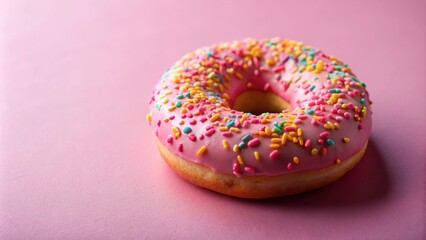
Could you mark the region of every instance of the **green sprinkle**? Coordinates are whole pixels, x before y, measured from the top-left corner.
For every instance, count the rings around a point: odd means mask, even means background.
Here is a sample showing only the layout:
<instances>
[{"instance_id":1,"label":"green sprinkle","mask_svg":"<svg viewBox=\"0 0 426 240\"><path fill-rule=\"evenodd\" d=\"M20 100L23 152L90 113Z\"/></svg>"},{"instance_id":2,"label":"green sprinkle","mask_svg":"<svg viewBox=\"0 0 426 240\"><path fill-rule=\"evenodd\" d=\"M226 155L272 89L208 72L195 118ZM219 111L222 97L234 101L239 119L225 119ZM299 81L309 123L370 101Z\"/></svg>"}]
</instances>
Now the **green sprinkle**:
<instances>
[{"instance_id":1,"label":"green sprinkle","mask_svg":"<svg viewBox=\"0 0 426 240\"><path fill-rule=\"evenodd\" d=\"M244 141L244 142L248 140L249 138L250 140L251 135L248 133L242 137L242 141Z\"/></svg>"},{"instance_id":2,"label":"green sprinkle","mask_svg":"<svg viewBox=\"0 0 426 240\"><path fill-rule=\"evenodd\" d=\"M315 90L316 85L311 85L309 88L309 89L311 92L314 88Z\"/></svg>"},{"instance_id":3,"label":"green sprinkle","mask_svg":"<svg viewBox=\"0 0 426 240\"><path fill-rule=\"evenodd\" d=\"M282 118L284 116L280 113L277 117L278 118Z\"/></svg>"},{"instance_id":4,"label":"green sprinkle","mask_svg":"<svg viewBox=\"0 0 426 240\"><path fill-rule=\"evenodd\" d=\"M282 121L278 123L278 127L281 128L282 128L282 127L285 123L285 121Z\"/></svg>"},{"instance_id":5,"label":"green sprinkle","mask_svg":"<svg viewBox=\"0 0 426 240\"><path fill-rule=\"evenodd\" d=\"M190 127L184 127L183 130L183 132L187 134L193 131L192 130Z\"/></svg>"},{"instance_id":6,"label":"green sprinkle","mask_svg":"<svg viewBox=\"0 0 426 240\"><path fill-rule=\"evenodd\" d=\"M155 103L155 106L158 111L160 111L161 107L161 105L157 103Z\"/></svg>"},{"instance_id":7,"label":"green sprinkle","mask_svg":"<svg viewBox=\"0 0 426 240\"><path fill-rule=\"evenodd\" d=\"M366 85L364 82L361 82L361 84L365 89Z\"/></svg>"},{"instance_id":8,"label":"green sprinkle","mask_svg":"<svg viewBox=\"0 0 426 240\"><path fill-rule=\"evenodd\" d=\"M178 100L175 105L176 107L180 107L181 106L181 102L182 101Z\"/></svg>"},{"instance_id":9,"label":"green sprinkle","mask_svg":"<svg viewBox=\"0 0 426 240\"><path fill-rule=\"evenodd\" d=\"M185 95L185 97L190 97L190 92L187 92Z\"/></svg>"},{"instance_id":10,"label":"green sprinkle","mask_svg":"<svg viewBox=\"0 0 426 240\"><path fill-rule=\"evenodd\" d=\"M211 51L207 51L207 56L212 57L213 55Z\"/></svg>"},{"instance_id":11,"label":"green sprinkle","mask_svg":"<svg viewBox=\"0 0 426 240\"><path fill-rule=\"evenodd\" d=\"M313 109L308 109L304 111L306 112L306 113L311 115L312 114L315 112Z\"/></svg>"},{"instance_id":12,"label":"green sprinkle","mask_svg":"<svg viewBox=\"0 0 426 240\"><path fill-rule=\"evenodd\" d=\"M276 44L276 43L269 41L267 43L268 46L275 46Z\"/></svg>"},{"instance_id":13,"label":"green sprinkle","mask_svg":"<svg viewBox=\"0 0 426 240\"><path fill-rule=\"evenodd\" d=\"M184 95L182 94L180 94L176 96L178 100L179 99L183 99L184 97Z\"/></svg>"},{"instance_id":14,"label":"green sprinkle","mask_svg":"<svg viewBox=\"0 0 426 240\"><path fill-rule=\"evenodd\" d=\"M365 98L361 98L360 101L362 104L365 104Z\"/></svg>"},{"instance_id":15,"label":"green sprinkle","mask_svg":"<svg viewBox=\"0 0 426 240\"><path fill-rule=\"evenodd\" d=\"M246 143L244 142L240 142L238 145L239 148L244 148L246 145Z\"/></svg>"},{"instance_id":16,"label":"green sprinkle","mask_svg":"<svg viewBox=\"0 0 426 240\"><path fill-rule=\"evenodd\" d=\"M336 143L331 139L328 139L326 140L328 144L332 146L333 145Z\"/></svg>"},{"instance_id":17,"label":"green sprinkle","mask_svg":"<svg viewBox=\"0 0 426 240\"><path fill-rule=\"evenodd\" d=\"M313 80L315 81L319 79L318 77L314 77ZM327 75L328 75L328 74L327 73ZM328 78L328 77L327 76L327 78Z\"/></svg>"},{"instance_id":18,"label":"green sprinkle","mask_svg":"<svg viewBox=\"0 0 426 240\"><path fill-rule=\"evenodd\" d=\"M339 89L331 89L330 88L329 93L339 93L342 91Z\"/></svg>"},{"instance_id":19,"label":"green sprinkle","mask_svg":"<svg viewBox=\"0 0 426 240\"><path fill-rule=\"evenodd\" d=\"M228 120L226 124L226 128L227 126L228 128L234 126L235 122L234 120Z\"/></svg>"},{"instance_id":20,"label":"green sprinkle","mask_svg":"<svg viewBox=\"0 0 426 240\"><path fill-rule=\"evenodd\" d=\"M281 134L282 132L282 130L278 127L276 126L273 128L274 132Z\"/></svg>"}]
</instances>

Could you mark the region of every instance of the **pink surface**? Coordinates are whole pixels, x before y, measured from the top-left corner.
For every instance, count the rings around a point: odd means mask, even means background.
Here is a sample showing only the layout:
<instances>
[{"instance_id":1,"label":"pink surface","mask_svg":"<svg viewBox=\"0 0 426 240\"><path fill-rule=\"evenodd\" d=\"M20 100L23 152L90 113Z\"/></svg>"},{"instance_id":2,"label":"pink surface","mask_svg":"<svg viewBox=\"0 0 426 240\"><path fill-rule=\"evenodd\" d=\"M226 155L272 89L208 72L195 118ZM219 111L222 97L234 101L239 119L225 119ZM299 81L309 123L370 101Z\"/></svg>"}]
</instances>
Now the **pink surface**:
<instances>
[{"instance_id":1,"label":"pink surface","mask_svg":"<svg viewBox=\"0 0 426 240\"><path fill-rule=\"evenodd\" d=\"M251 1L220 1L204 2L170 1L166 2L122 1L111 2L103 1L56 3L59 1L1 1L0 6L0 238L5 239L118 239L146 238L205 239L245 238L258 240L261 235L269 238L408 239L420 239L426 235L425 183L426 133L424 106L426 102L426 18L424 1L357 1L345 3L341 1L311 1L307 3L275 1L262 4ZM180 179L166 166L155 148L145 117L151 90L165 69L184 54L198 47L224 41L243 38L249 36L257 38L278 36L301 40L336 55L349 63L360 79L366 82L373 101L373 128L370 145L362 162L339 182L319 190L287 198L259 201L241 200L227 197L194 187Z\"/></svg>"}]
</instances>

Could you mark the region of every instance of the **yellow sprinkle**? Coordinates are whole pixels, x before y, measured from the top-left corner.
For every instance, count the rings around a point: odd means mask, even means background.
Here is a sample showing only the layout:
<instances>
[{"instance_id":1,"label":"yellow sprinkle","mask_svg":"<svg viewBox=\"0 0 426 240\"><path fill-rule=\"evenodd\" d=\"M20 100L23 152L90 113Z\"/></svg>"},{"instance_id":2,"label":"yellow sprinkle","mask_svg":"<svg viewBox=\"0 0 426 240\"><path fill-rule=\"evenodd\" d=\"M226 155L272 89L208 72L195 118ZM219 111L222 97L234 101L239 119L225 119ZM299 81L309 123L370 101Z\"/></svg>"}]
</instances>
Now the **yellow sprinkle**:
<instances>
[{"instance_id":1,"label":"yellow sprinkle","mask_svg":"<svg viewBox=\"0 0 426 240\"><path fill-rule=\"evenodd\" d=\"M150 124L152 119L152 114L150 113L146 115L146 119Z\"/></svg>"},{"instance_id":2,"label":"yellow sprinkle","mask_svg":"<svg viewBox=\"0 0 426 240\"><path fill-rule=\"evenodd\" d=\"M222 140L222 143L225 150L229 150L229 145L227 141L228 140Z\"/></svg>"},{"instance_id":3,"label":"yellow sprinkle","mask_svg":"<svg viewBox=\"0 0 426 240\"><path fill-rule=\"evenodd\" d=\"M281 143L281 139L279 138L271 138L271 142L273 143L277 143L277 144Z\"/></svg>"},{"instance_id":4,"label":"yellow sprinkle","mask_svg":"<svg viewBox=\"0 0 426 240\"><path fill-rule=\"evenodd\" d=\"M270 144L270 148L273 149L277 149L281 146L278 144Z\"/></svg>"},{"instance_id":5,"label":"yellow sprinkle","mask_svg":"<svg viewBox=\"0 0 426 240\"><path fill-rule=\"evenodd\" d=\"M298 141L299 141L297 137L293 137L292 141L294 142L292 143L298 143Z\"/></svg>"},{"instance_id":6,"label":"yellow sprinkle","mask_svg":"<svg viewBox=\"0 0 426 240\"><path fill-rule=\"evenodd\" d=\"M318 153L318 149L317 148L313 148L311 151L311 155L316 155Z\"/></svg>"},{"instance_id":7,"label":"yellow sprinkle","mask_svg":"<svg viewBox=\"0 0 426 240\"><path fill-rule=\"evenodd\" d=\"M229 128L227 127L219 127L219 131L223 132L224 131L228 131Z\"/></svg>"},{"instance_id":8,"label":"yellow sprinkle","mask_svg":"<svg viewBox=\"0 0 426 240\"><path fill-rule=\"evenodd\" d=\"M299 163L299 158L298 157L294 157L293 160L294 163L297 164Z\"/></svg>"},{"instance_id":9,"label":"yellow sprinkle","mask_svg":"<svg viewBox=\"0 0 426 240\"><path fill-rule=\"evenodd\" d=\"M162 120L165 122L169 122L169 118L166 117Z\"/></svg>"},{"instance_id":10,"label":"yellow sprinkle","mask_svg":"<svg viewBox=\"0 0 426 240\"><path fill-rule=\"evenodd\" d=\"M254 156L256 160L260 160L261 159L260 155L258 151L254 151Z\"/></svg>"},{"instance_id":11,"label":"yellow sprinkle","mask_svg":"<svg viewBox=\"0 0 426 240\"><path fill-rule=\"evenodd\" d=\"M214 114L210 119L211 122L213 122L219 119L220 118L220 114L218 113Z\"/></svg>"},{"instance_id":12,"label":"yellow sprinkle","mask_svg":"<svg viewBox=\"0 0 426 240\"><path fill-rule=\"evenodd\" d=\"M266 133L261 131L257 132L257 136L258 135L262 137L266 136Z\"/></svg>"},{"instance_id":13,"label":"yellow sprinkle","mask_svg":"<svg viewBox=\"0 0 426 240\"><path fill-rule=\"evenodd\" d=\"M346 137L344 139L343 137L343 142L347 143L348 141L349 143L350 139Z\"/></svg>"},{"instance_id":14,"label":"yellow sprinkle","mask_svg":"<svg viewBox=\"0 0 426 240\"><path fill-rule=\"evenodd\" d=\"M179 128L175 127L172 127L171 130L175 138L176 137L177 138L181 136L181 130L180 132Z\"/></svg>"},{"instance_id":15,"label":"yellow sprinkle","mask_svg":"<svg viewBox=\"0 0 426 240\"><path fill-rule=\"evenodd\" d=\"M268 118L264 117L261 121L262 124L269 123L270 122Z\"/></svg>"},{"instance_id":16,"label":"yellow sprinkle","mask_svg":"<svg viewBox=\"0 0 426 240\"><path fill-rule=\"evenodd\" d=\"M176 107L174 106L170 106L168 109L169 113L170 112L176 109Z\"/></svg>"},{"instance_id":17,"label":"yellow sprinkle","mask_svg":"<svg viewBox=\"0 0 426 240\"><path fill-rule=\"evenodd\" d=\"M271 136L271 137L276 138L280 136L276 133L272 133Z\"/></svg>"},{"instance_id":18,"label":"yellow sprinkle","mask_svg":"<svg viewBox=\"0 0 426 240\"><path fill-rule=\"evenodd\" d=\"M284 133L282 136L281 140L281 144L284 145L286 144L287 138L287 133Z\"/></svg>"},{"instance_id":19,"label":"yellow sprinkle","mask_svg":"<svg viewBox=\"0 0 426 240\"><path fill-rule=\"evenodd\" d=\"M242 80L243 79L243 75L241 73L237 72L236 71L235 75L238 79Z\"/></svg>"},{"instance_id":20,"label":"yellow sprinkle","mask_svg":"<svg viewBox=\"0 0 426 240\"><path fill-rule=\"evenodd\" d=\"M303 137L298 137L300 147L301 146L305 145L304 144L304 142L302 138Z\"/></svg>"},{"instance_id":21,"label":"yellow sprinkle","mask_svg":"<svg viewBox=\"0 0 426 240\"><path fill-rule=\"evenodd\" d=\"M211 72L207 75L207 77L208 79L213 78L215 74L213 71Z\"/></svg>"},{"instance_id":22,"label":"yellow sprinkle","mask_svg":"<svg viewBox=\"0 0 426 240\"><path fill-rule=\"evenodd\" d=\"M241 123L245 121L246 120L248 116L244 113L242 116L242 118L240 120Z\"/></svg>"},{"instance_id":23,"label":"yellow sprinkle","mask_svg":"<svg viewBox=\"0 0 426 240\"><path fill-rule=\"evenodd\" d=\"M340 164L341 162L341 160L340 159L336 159L336 164Z\"/></svg>"},{"instance_id":24,"label":"yellow sprinkle","mask_svg":"<svg viewBox=\"0 0 426 240\"><path fill-rule=\"evenodd\" d=\"M237 159L240 165L244 164L244 161L241 155L239 155L238 154Z\"/></svg>"},{"instance_id":25,"label":"yellow sprinkle","mask_svg":"<svg viewBox=\"0 0 426 240\"><path fill-rule=\"evenodd\" d=\"M240 129L239 129L235 127L231 127L230 130L235 133L240 133Z\"/></svg>"},{"instance_id":26,"label":"yellow sprinkle","mask_svg":"<svg viewBox=\"0 0 426 240\"><path fill-rule=\"evenodd\" d=\"M302 129L300 128L297 129L297 134L299 137L302 136Z\"/></svg>"},{"instance_id":27,"label":"yellow sprinkle","mask_svg":"<svg viewBox=\"0 0 426 240\"><path fill-rule=\"evenodd\" d=\"M179 123L181 125L182 125L186 122L184 120L180 120Z\"/></svg>"},{"instance_id":28,"label":"yellow sprinkle","mask_svg":"<svg viewBox=\"0 0 426 240\"><path fill-rule=\"evenodd\" d=\"M202 146L202 148L201 146L197 152L197 155L200 156L204 154L206 152L207 148L206 146Z\"/></svg>"},{"instance_id":29,"label":"yellow sprinkle","mask_svg":"<svg viewBox=\"0 0 426 240\"><path fill-rule=\"evenodd\" d=\"M228 74L233 74L234 73L234 69L232 68L227 68L226 71Z\"/></svg>"},{"instance_id":30,"label":"yellow sprinkle","mask_svg":"<svg viewBox=\"0 0 426 240\"><path fill-rule=\"evenodd\" d=\"M267 134L265 135L270 135L271 133L271 131L269 127L267 126L265 126L265 130L263 131Z\"/></svg>"},{"instance_id":31,"label":"yellow sprinkle","mask_svg":"<svg viewBox=\"0 0 426 240\"><path fill-rule=\"evenodd\" d=\"M235 152L239 152L239 147L236 143L233 147L233 151Z\"/></svg>"}]
</instances>

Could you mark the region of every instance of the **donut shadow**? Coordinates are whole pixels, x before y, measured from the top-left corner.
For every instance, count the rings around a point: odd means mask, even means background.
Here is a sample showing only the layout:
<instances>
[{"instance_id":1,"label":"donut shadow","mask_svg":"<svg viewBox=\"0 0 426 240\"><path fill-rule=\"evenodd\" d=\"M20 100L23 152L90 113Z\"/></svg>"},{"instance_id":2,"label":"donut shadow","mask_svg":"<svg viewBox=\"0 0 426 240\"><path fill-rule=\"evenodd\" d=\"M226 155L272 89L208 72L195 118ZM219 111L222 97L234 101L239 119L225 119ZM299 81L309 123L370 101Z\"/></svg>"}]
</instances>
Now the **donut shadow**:
<instances>
[{"instance_id":1,"label":"donut shadow","mask_svg":"<svg viewBox=\"0 0 426 240\"><path fill-rule=\"evenodd\" d=\"M367 149L363 157L357 166L356 166L338 181L330 185L308 192L296 195L272 199L256 200L242 200L255 204L265 204L265 206L291 208L319 208L354 207L375 204L385 199L391 187L388 174L386 168L385 162L380 153L374 140L370 138Z\"/></svg>"}]
</instances>

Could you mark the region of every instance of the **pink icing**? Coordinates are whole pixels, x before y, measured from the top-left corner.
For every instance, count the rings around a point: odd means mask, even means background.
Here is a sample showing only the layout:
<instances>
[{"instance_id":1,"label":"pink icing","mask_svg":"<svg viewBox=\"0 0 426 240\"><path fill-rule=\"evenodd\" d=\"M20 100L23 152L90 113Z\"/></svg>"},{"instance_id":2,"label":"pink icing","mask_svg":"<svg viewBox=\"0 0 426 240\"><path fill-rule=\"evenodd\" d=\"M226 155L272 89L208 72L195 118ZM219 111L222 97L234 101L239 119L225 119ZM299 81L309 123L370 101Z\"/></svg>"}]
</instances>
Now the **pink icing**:
<instances>
[{"instance_id":1,"label":"pink icing","mask_svg":"<svg viewBox=\"0 0 426 240\"><path fill-rule=\"evenodd\" d=\"M159 141L177 155L186 160L199 163L215 171L238 175L261 175L270 176L323 168L330 166L346 159L361 149L369 137L372 123L369 97L364 84L359 81L347 66L337 59L329 56L318 50L294 41L276 38L259 41L251 38L240 42L224 43L199 49L186 55L166 72L154 90L150 102L150 112L147 117ZM270 113L257 116L247 114L232 109L233 102L240 94L250 90L270 91L281 97L290 103L293 109L279 113ZM283 134L294 136L283 142Z\"/></svg>"}]
</instances>

